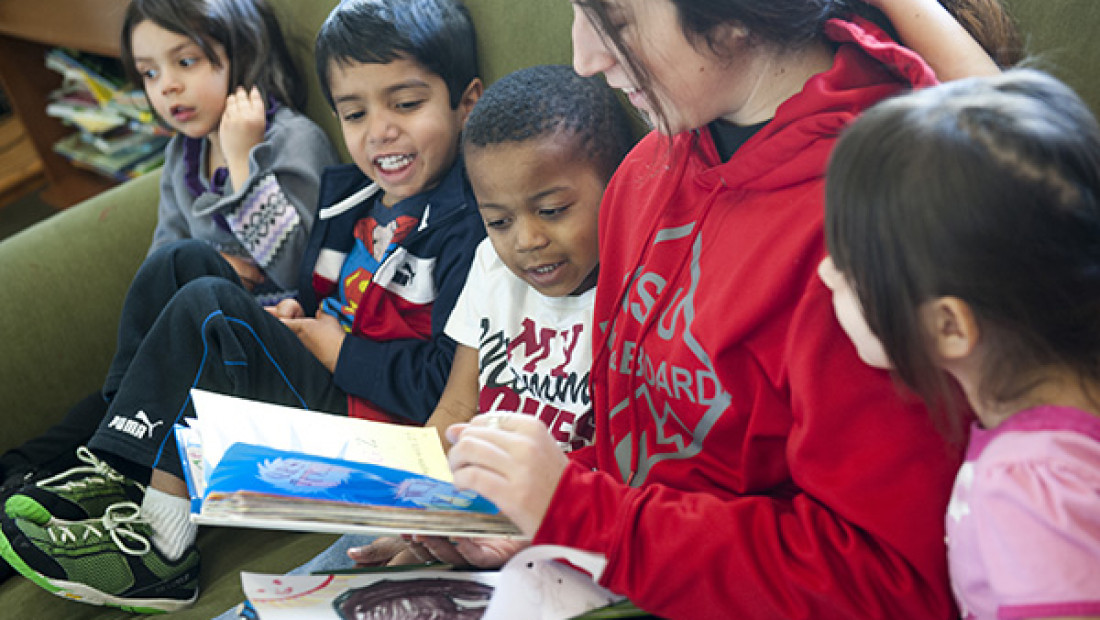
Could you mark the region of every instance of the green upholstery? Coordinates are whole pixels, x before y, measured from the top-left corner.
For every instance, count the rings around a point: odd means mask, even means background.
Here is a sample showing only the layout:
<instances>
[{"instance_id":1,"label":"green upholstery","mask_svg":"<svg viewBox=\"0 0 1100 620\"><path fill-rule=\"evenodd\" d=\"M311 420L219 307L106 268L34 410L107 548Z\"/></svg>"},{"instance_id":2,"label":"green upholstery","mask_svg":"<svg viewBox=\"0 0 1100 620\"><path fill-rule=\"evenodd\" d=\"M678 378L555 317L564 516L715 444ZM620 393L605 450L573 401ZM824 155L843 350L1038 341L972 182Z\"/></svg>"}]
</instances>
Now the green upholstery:
<instances>
[{"instance_id":1,"label":"green upholstery","mask_svg":"<svg viewBox=\"0 0 1100 620\"><path fill-rule=\"evenodd\" d=\"M155 221L158 178L154 174L131 182L78 205L0 243L0 369L0 452L36 435L62 416L70 405L99 387L113 351L118 316L125 291L148 246ZM567 0L467 0L479 31L480 62L487 83L519 67L540 63L569 63L571 9ZM208 527L201 532L199 543L204 552L202 594L195 608L174 615L181 618L210 618L240 600L239 571L283 572L305 561L332 541L333 537ZM1100 83L1092 77L1100 59L1100 0L1008 0L1030 40L1030 50L1046 61L1045 66L1071 83L1100 111ZM336 0L273 0L307 75L311 97L308 111L340 145L337 123L319 93L311 59L312 36ZM0 585L0 616L15 618L129 618L134 614L69 602L48 594L24 579L13 578Z\"/></svg>"},{"instance_id":2,"label":"green upholstery","mask_svg":"<svg viewBox=\"0 0 1100 620\"><path fill-rule=\"evenodd\" d=\"M1030 56L1027 64L1054 74L1075 89L1089 104L1094 113L1100 115L1100 39L1100 3L1095 0L1004 0L1018 22L1025 37L1025 47Z\"/></svg>"}]
</instances>

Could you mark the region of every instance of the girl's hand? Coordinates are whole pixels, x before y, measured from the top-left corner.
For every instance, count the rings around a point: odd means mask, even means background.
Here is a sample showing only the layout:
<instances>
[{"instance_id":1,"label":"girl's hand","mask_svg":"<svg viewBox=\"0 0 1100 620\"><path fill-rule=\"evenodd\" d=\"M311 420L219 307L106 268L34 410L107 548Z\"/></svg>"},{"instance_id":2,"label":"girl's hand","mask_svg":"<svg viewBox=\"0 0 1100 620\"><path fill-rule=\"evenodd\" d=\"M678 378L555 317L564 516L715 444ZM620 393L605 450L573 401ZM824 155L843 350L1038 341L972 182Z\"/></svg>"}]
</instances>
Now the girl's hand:
<instances>
[{"instance_id":1,"label":"girl's hand","mask_svg":"<svg viewBox=\"0 0 1100 620\"><path fill-rule=\"evenodd\" d=\"M1000 69L991 57L939 0L863 0L868 4L879 9L895 28L902 44L916 52L933 68L939 80L946 81L967 77L998 74Z\"/></svg>"},{"instance_id":2,"label":"girl's hand","mask_svg":"<svg viewBox=\"0 0 1100 620\"><path fill-rule=\"evenodd\" d=\"M249 90L240 87L228 96L218 132L219 142L234 189L240 189L248 178L248 157L252 148L263 141L266 125L265 113L266 109L264 99L258 88L254 86Z\"/></svg>"},{"instance_id":3,"label":"girl's hand","mask_svg":"<svg viewBox=\"0 0 1100 620\"><path fill-rule=\"evenodd\" d=\"M447 437L454 444L448 455L456 487L463 489L471 489L490 500L528 536L534 536L547 512L551 499L568 461L541 421L529 415L482 415L474 418L470 423L453 425L447 429Z\"/></svg>"},{"instance_id":4,"label":"girl's hand","mask_svg":"<svg viewBox=\"0 0 1100 620\"><path fill-rule=\"evenodd\" d=\"M315 318L281 318L282 322L295 333L304 346L312 352L315 356L330 372L334 372L341 348L347 333L335 317L319 310Z\"/></svg>"}]
</instances>

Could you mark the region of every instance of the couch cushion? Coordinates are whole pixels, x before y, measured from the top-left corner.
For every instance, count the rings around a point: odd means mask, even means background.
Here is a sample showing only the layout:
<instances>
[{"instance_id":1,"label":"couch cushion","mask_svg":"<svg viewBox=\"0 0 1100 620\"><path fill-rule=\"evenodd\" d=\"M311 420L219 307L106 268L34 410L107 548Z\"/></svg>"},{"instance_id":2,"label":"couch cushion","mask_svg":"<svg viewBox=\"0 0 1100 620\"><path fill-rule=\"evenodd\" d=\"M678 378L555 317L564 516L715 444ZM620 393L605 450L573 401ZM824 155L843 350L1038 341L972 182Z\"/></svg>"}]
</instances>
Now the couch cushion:
<instances>
[{"instance_id":1,"label":"couch cushion","mask_svg":"<svg viewBox=\"0 0 1100 620\"><path fill-rule=\"evenodd\" d=\"M1028 65L1050 72L1070 85L1091 107L1095 115L1100 113L1100 80L1096 71L1100 63L1100 39L1096 35L1100 25L1100 3L1096 0L1006 0L1006 4L1017 21L1024 36L1025 48L1031 56Z\"/></svg>"}]
</instances>

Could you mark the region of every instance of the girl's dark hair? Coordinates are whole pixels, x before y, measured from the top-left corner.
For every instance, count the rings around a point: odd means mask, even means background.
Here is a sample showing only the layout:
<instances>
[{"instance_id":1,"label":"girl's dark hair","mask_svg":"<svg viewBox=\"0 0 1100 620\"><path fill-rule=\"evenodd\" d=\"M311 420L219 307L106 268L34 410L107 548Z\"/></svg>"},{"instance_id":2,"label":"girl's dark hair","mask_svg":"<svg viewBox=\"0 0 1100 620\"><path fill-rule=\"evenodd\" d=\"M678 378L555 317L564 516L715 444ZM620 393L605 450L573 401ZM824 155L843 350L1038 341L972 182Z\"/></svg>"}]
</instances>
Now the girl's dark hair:
<instances>
[{"instance_id":1,"label":"girl's dark hair","mask_svg":"<svg viewBox=\"0 0 1100 620\"><path fill-rule=\"evenodd\" d=\"M959 80L874 105L841 136L828 167L825 227L828 247L836 266L854 288L872 331L879 337L900 378L931 404L953 403L951 382L937 367L919 315L921 304L942 296L957 296L973 309L985 350L978 395L985 403L1008 402L1025 394L1041 379L1042 368L1070 368L1088 382L1100 379L1100 129L1086 105L1065 84L1035 70L1015 69L996 77ZM947 415L940 425L955 434L963 422L958 416Z\"/></svg>"},{"instance_id":2,"label":"girl's dark hair","mask_svg":"<svg viewBox=\"0 0 1100 620\"><path fill-rule=\"evenodd\" d=\"M604 181L608 180L633 144L633 136L628 115L613 91L604 80L597 77L584 78L575 73L571 67L560 65L541 65L515 71L498 80L486 90L467 118L463 132L463 145L481 147L502 143L521 142L557 135L568 135L576 141L576 156L593 161Z\"/></svg>"},{"instance_id":3,"label":"girl's dark hair","mask_svg":"<svg viewBox=\"0 0 1100 620\"><path fill-rule=\"evenodd\" d=\"M137 73L132 48L132 32L139 23L149 21L167 30L184 36L194 41L213 64L220 67L221 63L214 50L214 44L223 45L229 64L229 93L239 87L258 87L263 94L297 110L305 108L307 94L299 72L293 61L274 12L265 0L132 0L124 18L121 37L121 57L129 78L138 85L143 82Z\"/></svg>"},{"instance_id":4,"label":"girl's dark hair","mask_svg":"<svg viewBox=\"0 0 1100 620\"><path fill-rule=\"evenodd\" d=\"M771 45L783 50L794 50L821 38L826 21L833 18L861 15L892 32L892 28L881 12L858 0L668 0L675 6L683 33L698 49L706 48L719 57L734 58L734 51L722 37L731 24L742 26L748 31L750 45ZM1022 59L1022 44L1015 23L1002 5L1002 0L939 0L1001 66L1013 66ZM650 104L654 106L658 124L663 124L664 115L651 75L625 42L604 0L574 0L612 49L617 50L634 82L648 97ZM630 11L629 3L620 3L616 11Z\"/></svg>"},{"instance_id":5,"label":"girl's dark hair","mask_svg":"<svg viewBox=\"0 0 1100 620\"><path fill-rule=\"evenodd\" d=\"M404 57L414 61L441 78L448 87L451 107L456 110L468 86L478 76L475 29L469 12L460 0L342 0L321 26L315 42L315 62L323 93L330 106L334 107L330 85L330 74L333 64L366 63L385 64Z\"/></svg>"}]
</instances>

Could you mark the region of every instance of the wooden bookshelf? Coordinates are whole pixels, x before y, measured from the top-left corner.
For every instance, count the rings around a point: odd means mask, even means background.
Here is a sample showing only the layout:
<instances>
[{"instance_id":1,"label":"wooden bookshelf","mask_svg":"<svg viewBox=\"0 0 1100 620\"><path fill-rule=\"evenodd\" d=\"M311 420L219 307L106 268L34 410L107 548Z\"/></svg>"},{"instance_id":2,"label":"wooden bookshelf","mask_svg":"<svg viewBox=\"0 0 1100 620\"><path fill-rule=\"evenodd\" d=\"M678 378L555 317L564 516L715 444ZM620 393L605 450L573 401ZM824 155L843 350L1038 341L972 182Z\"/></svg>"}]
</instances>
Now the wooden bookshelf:
<instances>
[{"instance_id":1,"label":"wooden bookshelf","mask_svg":"<svg viewBox=\"0 0 1100 620\"><path fill-rule=\"evenodd\" d=\"M45 113L49 93L61 85L61 76L45 66L45 55L50 48L60 46L107 56L118 57L121 26L129 0L0 0L0 80L17 115L21 118L34 149L41 161L47 184L41 195L44 201L58 208L68 207L117 183L94 173L76 167L52 150L52 144L73 131Z\"/></svg>"},{"instance_id":2,"label":"wooden bookshelf","mask_svg":"<svg viewBox=\"0 0 1100 620\"><path fill-rule=\"evenodd\" d=\"M41 184L43 174L41 161L30 142L18 116L11 115L0 120L0 209L9 202Z\"/></svg>"}]
</instances>

